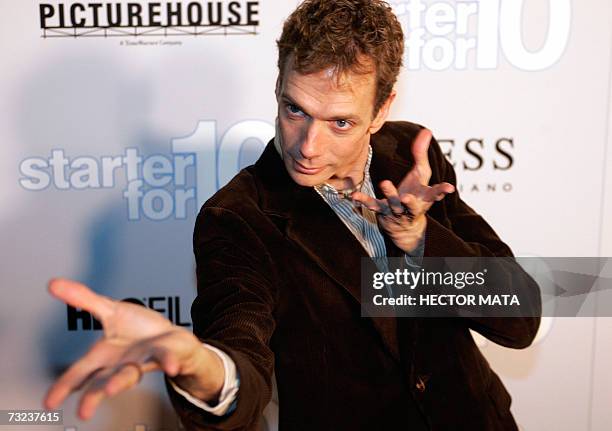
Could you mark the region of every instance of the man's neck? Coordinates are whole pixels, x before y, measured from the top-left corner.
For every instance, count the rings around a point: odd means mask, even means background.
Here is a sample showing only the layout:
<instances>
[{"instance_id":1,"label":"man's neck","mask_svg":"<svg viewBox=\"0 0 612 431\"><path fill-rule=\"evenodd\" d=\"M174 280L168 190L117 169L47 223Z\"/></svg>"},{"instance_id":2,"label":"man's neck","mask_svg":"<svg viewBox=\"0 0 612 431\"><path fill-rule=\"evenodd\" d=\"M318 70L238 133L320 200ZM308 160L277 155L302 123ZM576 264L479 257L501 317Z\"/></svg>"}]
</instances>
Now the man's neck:
<instances>
[{"instance_id":1,"label":"man's neck","mask_svg":"<svg viewBox=\"0 0 612 431\"><path fill-rule=\"evenodd\" d=\"M338 191L356 189L360 186L363 181L364 176L362 172L359 177L355 176L348 176L341 179L330 179L325 183L331 186Z\"/></svg>"},{"instance_id":2,"label":"man's neck","mask_svg":"<svg viewBox=\"0 0 612 431\"><path fill-rule=\"evenodd\" d=\"M356 189L362 184L365 176L365 169L369 155L369 145L367 145L362 153L349 172L341 176L335 176L326 181L327 184L333 187L338 191Z\"/></svg>"}]
</instances>

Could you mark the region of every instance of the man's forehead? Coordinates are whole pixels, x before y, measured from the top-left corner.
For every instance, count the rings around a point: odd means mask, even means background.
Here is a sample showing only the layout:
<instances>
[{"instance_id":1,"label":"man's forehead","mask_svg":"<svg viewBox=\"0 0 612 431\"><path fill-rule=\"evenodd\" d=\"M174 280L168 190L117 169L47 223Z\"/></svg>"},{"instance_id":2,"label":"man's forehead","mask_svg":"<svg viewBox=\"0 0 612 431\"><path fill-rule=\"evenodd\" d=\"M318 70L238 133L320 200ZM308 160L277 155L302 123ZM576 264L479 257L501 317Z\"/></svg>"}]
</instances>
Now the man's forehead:
<instances>
[{"instance_id":1,"label":"man's forehead","mask_svg":"<svg viewBox=\"0 0 612 431\"><path fill-rule=\"evenodd\" d=\"M303 65L297 64L294 55L289 55L286 59L279 76L279 84L283 83L289 75L305 76L308 75L318 75L321 79L326 78L333 82L337 88L342 88L343 86L360 85L367 85L368 82L375 79L376 73L376 67L373 59L368 56L362 54L357 57L355 64L349 66L343 67L339 65L332 64L317 68L312 66L308 67L303 67Z\"/></svg>"},{"instance_id":2,"label":"man's forehead","mask_svg":"<svg viewBox=\"0 0 612 431\"><path fill-rule=\"evenodd\" d=\"M347 71L339 72L337 67L331 66L316 72L304 73L292 68L286 68L284 79L282 80L283 86L281 92L285 93L287 89L294 86L299 88L307 86L318 92L325 93L332 92L349 95L353 96L363 92L370 92L374 90L375 78L374 73L358 73L351 71Z\"/></svg>"}]
</instances>

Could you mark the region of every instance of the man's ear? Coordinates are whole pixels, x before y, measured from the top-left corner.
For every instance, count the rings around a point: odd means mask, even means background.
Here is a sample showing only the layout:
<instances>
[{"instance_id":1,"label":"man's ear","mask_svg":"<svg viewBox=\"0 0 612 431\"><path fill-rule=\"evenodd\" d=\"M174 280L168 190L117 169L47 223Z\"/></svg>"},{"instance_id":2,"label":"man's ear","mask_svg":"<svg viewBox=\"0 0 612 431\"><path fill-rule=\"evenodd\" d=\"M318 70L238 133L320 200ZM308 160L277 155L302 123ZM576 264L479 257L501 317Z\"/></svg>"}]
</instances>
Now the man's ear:
<instances>
[{"instance_id":1,"label":"man's ear","mask_svg":"<svg viewBox=\"0 0 612 431\"><path fill-rule=\"evenodd\" d=\"M275 129L274 146L280 157L283 159L282 144L282 136L279 124L279 121L278 116L275 121Z\"/></svg>"},{"instance_id":2,"label":"man's ear","mask_svg":"<svg viewBox=\"0 0 612 431\"><path fill-rule=\"evenodd\" d=\"M278 74L275 86L275 95L278 102L278 100L280 95L281 87L281 74L279 71L279 74Z\"/></svg>"},{"instance_id":3,"label":"man's ear","mask_svg":"<svg viewBox=\"0 0 612 431\"><path fill-rule=\"evenodd\" d=\"M397 91L393 90L384 102L378 111L376 115L369 128L369 133L372 134L376 133L383 125L387 118L389 113L390 107L396 96L396 92Z\"/></svg>"}]
</instances>

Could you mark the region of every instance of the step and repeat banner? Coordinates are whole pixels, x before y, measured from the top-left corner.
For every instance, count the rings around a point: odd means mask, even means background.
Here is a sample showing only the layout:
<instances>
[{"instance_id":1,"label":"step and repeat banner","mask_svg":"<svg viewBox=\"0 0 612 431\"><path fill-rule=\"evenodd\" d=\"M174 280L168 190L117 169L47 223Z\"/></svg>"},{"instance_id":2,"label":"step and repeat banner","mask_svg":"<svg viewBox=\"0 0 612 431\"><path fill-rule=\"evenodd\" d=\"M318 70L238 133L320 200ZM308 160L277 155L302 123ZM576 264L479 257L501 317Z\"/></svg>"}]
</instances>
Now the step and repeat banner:
<instances>
[{"instance_id":1,"label":"step and repeat banner","mask_svg":"<svg viewBox=\"0 0 612 431\"><path fill-rule=\"evenodd\" d=\"M46 291L47 280L58 275L75 279L110 297L134 300L158 311L178 325L191 327L189 308L196 293L191 238L196 214L202 203L244 167L255 161L274 132L275 111L276 45L283 21L299 2L293 0L139 1L0 0L0 226L2 299L0 303L0 409L38 409L46 389L57 375L102 334L92 315L54 301ZM519 256L612 256L612 149L609 144L612 31L612 4L607 0L392 0L392 5L406 31L405 67L397 85L398 95L390 117L422 123L431 129L457 171L461 197L482 214ZM513 396L513 411L522 430L609 430L612 395L612 322L605 318L544 318L536 342L524 351L507 350L475 335L478 344ZM138 387L104 404L94 419L83 423L76 418L76 396L64 405L64 430L171 431L181 429L158 375L147 375ZM279 405L275 400L266 411L265 429L276 430Z\"/></svg>"}]
</instances>

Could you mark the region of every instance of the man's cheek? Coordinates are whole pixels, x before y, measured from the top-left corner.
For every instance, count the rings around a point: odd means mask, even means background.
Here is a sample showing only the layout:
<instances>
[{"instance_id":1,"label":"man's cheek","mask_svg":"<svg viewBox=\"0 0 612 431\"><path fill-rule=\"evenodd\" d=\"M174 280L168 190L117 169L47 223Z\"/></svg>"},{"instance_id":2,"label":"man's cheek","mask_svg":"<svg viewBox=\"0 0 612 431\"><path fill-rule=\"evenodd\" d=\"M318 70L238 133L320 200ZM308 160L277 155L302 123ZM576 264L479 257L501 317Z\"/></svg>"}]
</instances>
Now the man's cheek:
<instances>
[{"instance_id":1,"label":"man's cheek","mask_svg":"<svg viewBox=\"0 0 612 431\"><path fill-rule=\"evenodd\" d=\"M286 128L281 132L281 143L283 150L287 153L294 154L299 148L299 141L296 134Z\"/></svg>"}]
</instances>

